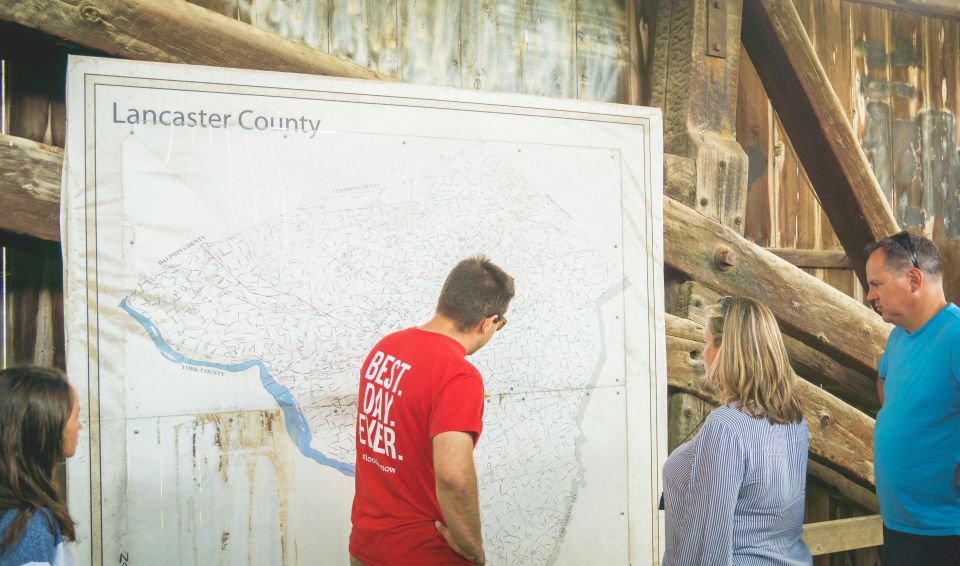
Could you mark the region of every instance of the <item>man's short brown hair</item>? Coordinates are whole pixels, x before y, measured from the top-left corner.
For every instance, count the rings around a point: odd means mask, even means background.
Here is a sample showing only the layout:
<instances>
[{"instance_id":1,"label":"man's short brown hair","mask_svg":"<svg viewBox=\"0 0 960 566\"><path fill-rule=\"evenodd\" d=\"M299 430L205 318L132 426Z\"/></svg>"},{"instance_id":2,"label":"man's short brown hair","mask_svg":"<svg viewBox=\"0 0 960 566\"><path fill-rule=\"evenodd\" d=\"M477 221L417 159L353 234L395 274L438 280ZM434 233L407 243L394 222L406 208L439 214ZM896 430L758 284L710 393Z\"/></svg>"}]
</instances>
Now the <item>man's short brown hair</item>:
<instances>
[{"instance_id":1,"label":"man's short brown hair","mask_svg":"<svg viewBox=\"0 0 960 566\"><path fill-rule=\"evenodd\" d=\"M514 283L513 278L483 255L479 255L461 261L452 269L443 286L436 310L440 314L453 320L461 332L466 331L478 325L483 319L492 315L503 315L514 295Z\"/></svg>"},{"instance_id":2,"label":"man's short brown hair","mask_svg":"<svg viewBox=\"0 0 960 566\"><path fill-rule=\"evenodd\" d=\"M876 250L882 250L884 254L884 270L899 275L914 267L914 258L916 258L917 268L929 276L941 278L943 273L942 260L936 245L926 237L904 231L893 236L881 239L866 246L864 250L868 259Z\"/></svg>"}]
</instances>

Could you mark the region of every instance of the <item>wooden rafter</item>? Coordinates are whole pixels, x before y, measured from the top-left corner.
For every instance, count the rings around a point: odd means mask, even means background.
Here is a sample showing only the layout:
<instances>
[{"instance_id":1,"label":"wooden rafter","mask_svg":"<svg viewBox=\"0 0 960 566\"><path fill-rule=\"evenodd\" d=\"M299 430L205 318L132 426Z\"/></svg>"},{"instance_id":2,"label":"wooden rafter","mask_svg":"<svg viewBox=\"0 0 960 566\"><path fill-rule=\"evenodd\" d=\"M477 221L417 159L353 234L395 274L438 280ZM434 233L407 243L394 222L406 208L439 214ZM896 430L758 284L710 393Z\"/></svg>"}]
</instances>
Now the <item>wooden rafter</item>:
<instances>
[{"instance_id":1,"label":"wooden rafter","mask_svg":"<svg viewBox=\"0 0 960 566\"><path fill-rule=\"evenodd\" d=\"M794 370L803 378L837 396L862 410L871 411L875 414L880 405L875 384L875 377L844 366L822 352L788 335L783 338ZM702 332L702 326L705 322L708 308L719 301L720 294L693 280L682 284L675 291L668 294L675 304L667 304L667 312L696 323L698 327L697 332ZM700 339L701 334L695 334L693 339Z\"/></svg>"},{"instance_id":2,"label":"wooden rafter","mask_svg":"<svg viewBox=\"0 0 960 566\"><path fill-rule=\"evenodd\" d=\"M847 119L843 108L820 62L791 0L744 0L742 41L759 75L828 218L861 281L865 281L863 249L868 243L896 232L898 227L891 208L884 197L865 155Z\"/></svg>"},{"instance_id":3,"label":"wooden rafter","mask_svg":"<svg viewBox=\"0 0 960 566\"><path fill-rule=\"evenodd\" d=\"M13 238L27 237L47 241L59 241L59 202L63 153L61 149L22 138L0 134L0 211L0 243Z\"/></svg>"},{"instance_id":4,"label":"wooden rafter","mask_svg":"<svg viewBox=\"0 0 960 566\"><path fill-rule=\"evenodd\" d=\"M810 454L863 484L872 485L874 481L873 472L873 434L874 420L825 391L801 378L796 382L810 436ZM716 404L716 387L704 378L704 369L701 353L704 345L701 341L675 336L679 334L689 335L689 322L667 314L666 318L668 381L670 386Z\"/></svg>"},{"instance_id":5,"label":"wooden rafter","mask_svg":"<svg viewBox=\"0 0 960 566\"><path fill-rule=\"evenodd\" d=\"M874 6L881 8L899 10L921 14L929 17L955 19L960 21L960 3L956 0L847 0L852 2Z\"/></svg>"},{"instance_id":6,"label":"wooden rafter","mask_svg":"<svg viewBox=\"0 0 960 566\"><path fill-rule=\"evenodd\" d=\"M65 0L0 0L0 20L8 21L109 54L131 59L325 75L356 78L385 79L382 75L356 64L182 0L87 0L80 2Z\"/></svg>"},{"instance_id":7,"label":"wooden rafter","mask_svg":"<svg viewBox=\"0 0 960 566\"><path fill-rule=\"evenodd\" d=\"M866 375L875 375L876 363L882 353L891 327L883 322L877 314L857 301L809 274L672 199L664 201L664 246L666 263L720 293L753 297L769 305L787 333Z\"/></svg>"}]
</instances>

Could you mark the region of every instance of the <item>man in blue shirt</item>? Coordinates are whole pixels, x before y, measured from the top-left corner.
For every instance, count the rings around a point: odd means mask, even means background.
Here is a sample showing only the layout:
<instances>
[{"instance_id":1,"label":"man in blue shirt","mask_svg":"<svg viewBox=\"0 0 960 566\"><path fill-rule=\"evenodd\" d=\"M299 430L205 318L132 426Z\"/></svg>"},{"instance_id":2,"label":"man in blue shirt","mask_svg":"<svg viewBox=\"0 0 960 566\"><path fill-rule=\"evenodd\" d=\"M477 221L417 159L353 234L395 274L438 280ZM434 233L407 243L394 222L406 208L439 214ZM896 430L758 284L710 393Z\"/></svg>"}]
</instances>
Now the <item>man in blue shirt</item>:
<instances>
[{"instance_id":1,"label":"man in blue shirt","mask_svg":"<svg viewBox=\"0 0 960 566\"><path fill-rule=\"evenodd\" d=\"M878 391L882 405L875 424L874 458L877 493L884 525L883 565L956 565L960 559L960 308L944 299L940 256L934 244L923 236L913 236L904 231L868 246L866 269L869 291L867 298L885 321L895 325L878 365Z\"/></svg>"}]
</instances>

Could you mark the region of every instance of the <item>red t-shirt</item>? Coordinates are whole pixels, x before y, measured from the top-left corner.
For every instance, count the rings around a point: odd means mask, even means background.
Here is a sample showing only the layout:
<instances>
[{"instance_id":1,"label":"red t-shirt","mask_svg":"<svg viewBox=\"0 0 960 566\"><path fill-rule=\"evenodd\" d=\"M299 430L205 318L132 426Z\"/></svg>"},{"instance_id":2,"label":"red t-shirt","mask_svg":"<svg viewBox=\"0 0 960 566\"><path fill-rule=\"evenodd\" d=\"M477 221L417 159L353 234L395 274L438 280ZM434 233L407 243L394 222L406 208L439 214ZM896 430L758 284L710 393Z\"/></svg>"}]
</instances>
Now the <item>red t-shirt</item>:
<instances>
[{"instance_id":1,"label":"red t-shirt","mask_svg":"<svg viewBox=\"0 0 960 566\"><path fill-rule=\"evenodd\" d=\"M352 555L370 566L415 564L420 565L470 564L451 549L435 528L434 521L443 519L436 495L431 438L442 432L460 431L473 433L475 445L481 432L484 406L482 378L476 368L464 358L466 351L458 342L442 334L411 328L386 336L370 352L361 368L356 433L357 463L349 550Z\"/></svg>"}]
</instances>

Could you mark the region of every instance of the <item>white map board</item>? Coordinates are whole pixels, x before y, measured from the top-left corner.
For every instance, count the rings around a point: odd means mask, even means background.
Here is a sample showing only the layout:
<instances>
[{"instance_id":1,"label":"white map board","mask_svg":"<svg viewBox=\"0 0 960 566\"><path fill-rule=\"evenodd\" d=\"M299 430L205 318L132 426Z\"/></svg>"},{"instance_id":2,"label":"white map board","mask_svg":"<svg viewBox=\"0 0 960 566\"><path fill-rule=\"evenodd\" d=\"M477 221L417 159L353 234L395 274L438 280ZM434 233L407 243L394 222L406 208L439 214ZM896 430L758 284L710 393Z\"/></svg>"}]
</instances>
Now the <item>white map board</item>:
<instances>
[{"instance_id":1,"label":"white map board","mask_svg":"<svg viewBox=\"0 0 960 566\"><path fill-rule=\"evenodd\" d=\"M374 342L384 334L428 320L444 278L458 259L484 252L515 277L517 290L504 331L473 357L490 391L477 458L486 551L490 564L648 564L659 560L659 471L665 455L666 391L662 296L662 138L660 110L389 83L73 57L68 67L66 172L62 201L69 375L80 393L85 421L80 448L68 467L70 505L81 529L80 564L345 564L353 490L354 430L360 362Z\"/></svg>"}]
</instances>

